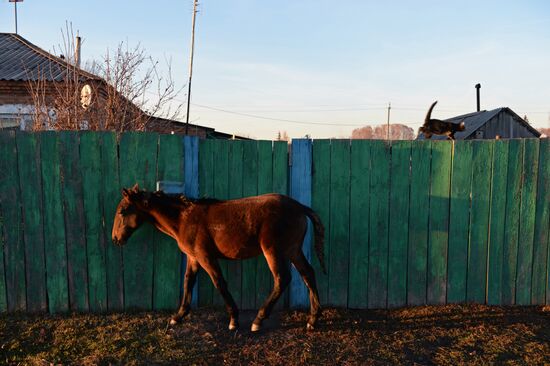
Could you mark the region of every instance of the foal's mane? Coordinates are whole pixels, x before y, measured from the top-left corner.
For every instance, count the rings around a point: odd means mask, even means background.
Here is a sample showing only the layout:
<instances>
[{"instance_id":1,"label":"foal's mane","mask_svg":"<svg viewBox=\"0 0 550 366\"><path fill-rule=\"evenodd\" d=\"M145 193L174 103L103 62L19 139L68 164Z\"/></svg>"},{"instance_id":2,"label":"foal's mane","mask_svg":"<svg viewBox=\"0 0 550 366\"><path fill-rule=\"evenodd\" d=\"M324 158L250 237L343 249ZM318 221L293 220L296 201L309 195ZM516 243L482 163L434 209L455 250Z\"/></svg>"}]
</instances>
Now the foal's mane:
<instances>
[{"instance_id":1,"label":"foal's mane","mask_svg":"<svg viewBox=\"0 0 550 366\"><path fill-rule=\"evenodd\" d=\"M182 206L186 207L192 204L210 204L220 202L220 200L212 198L203 198L193 199L186 196L182 194L167 194L162 191L151 192L151 197L155 199L159 204L163 205L174 206L172 205Z\"/></svg>"}]
</instances>

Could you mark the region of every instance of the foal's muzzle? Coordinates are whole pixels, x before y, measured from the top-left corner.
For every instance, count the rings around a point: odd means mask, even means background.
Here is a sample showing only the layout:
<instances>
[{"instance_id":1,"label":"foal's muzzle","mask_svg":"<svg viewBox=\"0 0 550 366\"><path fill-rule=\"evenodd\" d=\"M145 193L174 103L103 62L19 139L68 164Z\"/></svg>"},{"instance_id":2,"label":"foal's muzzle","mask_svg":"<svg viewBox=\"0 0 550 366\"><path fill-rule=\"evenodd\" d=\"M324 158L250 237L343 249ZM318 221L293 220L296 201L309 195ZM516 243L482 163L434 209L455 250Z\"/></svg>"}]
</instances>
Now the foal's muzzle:
<instances>
[{"instance_id":1,"label":"foal's muzzle","mask_svg":"<svg viewBox=\"0 0 550 366\"><path fill-rule=\"evenodd\" d=\"M121 239L122 238L113 237L112 240L115 245L119 246L123 246L125 244L125 240Z\"/></svg>"}]
</instances>

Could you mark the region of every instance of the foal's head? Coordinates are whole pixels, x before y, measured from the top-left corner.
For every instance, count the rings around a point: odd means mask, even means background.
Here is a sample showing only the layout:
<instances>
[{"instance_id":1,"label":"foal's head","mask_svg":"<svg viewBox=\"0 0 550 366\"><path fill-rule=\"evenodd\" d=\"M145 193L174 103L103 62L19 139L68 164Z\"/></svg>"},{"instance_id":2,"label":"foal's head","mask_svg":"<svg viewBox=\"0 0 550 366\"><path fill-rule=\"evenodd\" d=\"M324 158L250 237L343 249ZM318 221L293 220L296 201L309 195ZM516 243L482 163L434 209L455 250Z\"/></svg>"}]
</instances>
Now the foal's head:
<instances>
[{"instance_id":1,"label":"foal's head","mask_svg":"<svg viewBox=\"0 0 550 366\"><path fill-rule=\"evenodd\" d=\"M129 238L133 233L147 218L146 210L148 206L149 193L144 191L140 191L137 184L133 187L128 189L124 188L122 192L123 197L117 207L114 219L112 234L112 239L115 244L120 245L124 245Z\"/></svg>"}]
</instances>

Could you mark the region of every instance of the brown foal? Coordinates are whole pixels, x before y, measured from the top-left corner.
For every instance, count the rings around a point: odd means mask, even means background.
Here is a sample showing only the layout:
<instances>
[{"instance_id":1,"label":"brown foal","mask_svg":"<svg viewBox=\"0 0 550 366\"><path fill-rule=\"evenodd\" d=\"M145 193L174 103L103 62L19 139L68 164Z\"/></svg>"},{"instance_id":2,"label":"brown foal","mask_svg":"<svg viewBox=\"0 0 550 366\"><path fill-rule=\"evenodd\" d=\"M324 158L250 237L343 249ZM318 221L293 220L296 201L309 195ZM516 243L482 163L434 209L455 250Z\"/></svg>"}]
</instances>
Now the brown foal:
<instances>
[{"instance_id":1,"label":"brown foal","mask_svg":"<svg viewBox=\"0 0 550 366\"><path fill-rule=\"evenodd\" d=\"M118 245L123 245L137 228L144 222L150 222L158 229L176 240L180 250L187 255L187 266L183 284L183 298L178 311L171 319L170 324L176 324L189 313L192 293L198 271L201 266L208 274L223 298L230 317L229 330L238 328L238 309L228 289L218 262L218 258L231 259L243 259L257 256L263 252L274 279L273 289L259 310L251 328L252 332L260 330L262 321L269 316L274 305L291 280L288 260L295 266L309 290L310 314L307 323L307 330L313 329L320 313L320 307L314 271L301 249L307 228L307 216L312 221L314 229L314 247L323 270L325 272L323 248L324 236L324 228L319 217L313 210L289 197L278 194L270 194L226 201L211 199L190 199L183 196L169 196L161 192L140 191L137 184L132 188L122 190L123 197L118 205L114 220L112 235L113 242Z\"/></svg>"}]
</instances>

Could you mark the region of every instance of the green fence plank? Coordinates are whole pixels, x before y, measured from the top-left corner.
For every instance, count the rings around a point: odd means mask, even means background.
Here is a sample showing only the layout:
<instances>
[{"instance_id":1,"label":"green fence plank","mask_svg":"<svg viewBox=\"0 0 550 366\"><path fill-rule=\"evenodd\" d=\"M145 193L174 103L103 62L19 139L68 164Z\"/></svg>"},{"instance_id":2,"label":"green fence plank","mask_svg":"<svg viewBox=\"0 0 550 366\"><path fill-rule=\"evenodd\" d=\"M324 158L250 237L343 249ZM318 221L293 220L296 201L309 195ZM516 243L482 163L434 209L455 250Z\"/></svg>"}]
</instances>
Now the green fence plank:
<instances>
[{"instance_id":1,"label":"green fence plank","mask_svg":"<svg viewBox=\"0 0 550 366\"><path fill-rule=\"evenodd\" d=\"M508 150L509 144L508 140L499 140L494 143L493 150L492 179L490 209L490 221L488 269L487 280L487 303L491 305L498 305L502 303L502 277L504 236L506 205L506 199L508 160Z\"/></svg>"},{"instance_id":2,"label":"green fence plank","mask_svg":"<svg viewBox=\"0 0 550 366\"><path fill-rule=\"evenodd\" d=\"M410 201L409 234L408 263L407 292L407 303L410 305L420 305L426 303L428 237L429 219L430 187L431 141L419 141L411 146L411 178Z\"/></svg>"},{"instance_id":3,"label":"green fence plank","mask_svg":"<svg viewBox=\"0 0 550 366\"><path fill-rule=\"evenodd\" d=\"M200 140L199 145L199 189L201 197L214 197L214 157L213 140ZM201 269L199 272L197 280L198 292L198 302L199 306L211 306L214 289L210 278L206 272Z\"/></svg>"},{"instance_id":4,"label":"green fence plank","mask_svg":"<svg viewBox=\"0 0 550 366\"><path fill-rule=\"evenodd\" d=\"M273 192L276 193L287 195L289 194L289 163L288 165L289 160L288 143L285 141L273 141ZM276 310L282 308L288 304L288 287L274 307Z\"/></svg>"},{"instance_id":5,"label":"green fence plank","mask_svg":"<svg viewBox=\"0 0 550 366\"><path fill-rule=\"evenodd\" d=\"M546 138L540 140L538 167L538 177L536 207L536 221L534 235L532 288L531 301L531 305L541 305L545 304L546 273L550 268L547 268L547 256L550 237L549 233L550 229L550 139Z\"/></svg>"},{"instance_id":6,"label":"green fence plank","mask_svg":"<svg viewBox=\"0 0 550 366\"><path fill-rule=\"evenodd\" d=\"M126 309L151 309L153 292L153 261L154 246L153 242L154 229L152 225L146 223L134 233L123 249L124 277L124 296ZM141 189L153 190L155 186L158 136L154 134L148 134L132 132L128 132L122 135L120 143L120 180L123 186L130 187L138 183Z\"/></svg>"},{"instance_id":7,"label":"green fence plank","mask_svg":"<svg viewBox=\"0 0 550 366\"><path fill-rule=\"evenodd\" d=\"M100 134L93 132L83 132L80 136L80 151L82 175L84 213L86 229L86 242L88 270L88 280L89 306L91 311L96 312L105 312L107 309L107 282L105 244L106 246L105 238L103 234L103 222L102 206L103 204L101 186L101 147Z\"/></svg>"},{"instance_id":8,"label":"green fence plank","mask_svg":"<svg viewBox=\"0 0 550 366\"><path fill-rule=\"evenodd\" d=\"M351 166L350 187L350 226L349 284L348 307L353 308L367 308L368 292L369 238L369 221L365 218L369 218L370 194L370 180L371 162L370 151L371 141L367 140L352 140L350 162ZM324 186L329 187L330 183L330 176L327 176L325 182L320 182L320 193L323 193ZM326 188L326 197L319 197L329 203L329 192ZM327 167L326 172L330 173L330 160L327 159L325 163ZM326 204L320 202L319 205ZM315 196L315 189L313 193Z\"/></svg>"},{"instance_id":9,"label":"green fence plank","mask_svg":"<svg viewBox=\"0 0 550 366\"><path fill-rule=\"evenodd\" d=\"M20 182L21 202L24 226L25 256L27 303L27 311L35 312L48 310L45 271L45 256L43 230L42 199L41 190L42 192L40 150L40 139L38 134L19 132L16 136L18 155L18 166Z\"/></svg>"},{"instance_id":10,"label":"green fence plank","mask_svg":"<svg viewBox=\"0 0 550 366\"><path fill-rule=\"evenodd\" d=\"M270 141L258 141L257 172L257 194L273 193L273 143ZM257 309L264 303L271 290L272 276L264 256L261 253L256 262L256 283L255 306Z\"/></svg>"},{"instance_id":11,"label":"green fence plank","mask_svg":"<svg viewBox=\"0 0 550 366\"><path fill-rule=\"evenodd\" d=\"M229 148L231 141L223 140L215 140L213 144L214 166L214 197L218 199L229 199L230 195L229 186L229 160L230 150ZM229 260L220 260L220 266L223 275L229 286L228 265ZM216 289L214 289L213 304L219 306L224 304L223 298Z\"/></svg>"},{"instance_id":12,"label":"green fence plank","mask_svg":"<svg viewBox=\"0 0 550 366\"><path fill-rule=\"evenodd\" d=\"M243 141L243 171L242 192L244 197L253 196L258 195L258 141L251 140L249 141ZM241 307L244 309L254 309L256 304L256 270L258 266L258 258L252 258L242 261L242 302ZM270 155L268 159L272 159Z\"/></svg>"},{"instance_id":13,"label":"green fence plank","mask_svg":"<svg viewBox=\"0 0 550 366\"><path fill-rule=\"evenodd\" d=\"M331 140L331 187L330 216L330 232L329 271L328 298L329 304L337 306L347 306L348 292L348 284L350 236L349 232L350 192L350 140Z\"/></svg>"},{"instance_id":14,"label":"green fence plank","mask_svg":"<svg viewBox=\"0 0 550 366\"><path fill-rule=\"evenodd\" d=\"M407 297L406 280L407 282L407 262L409 205L410 171L411 141L397 141L392 143L391 152L391 174L390 203L389 246L388 269L388 307L396 307L406 305Z\"/></svg>"},{"instance_id":15,"label":"green fence plank","mask_svg":"<svg viewBox=\"0 0 550 366\"><path fill-rule=\"evenodd\" d=\"M523 162L524 139L511 139L509 145L507 182L505 231L504 236L502 279L502 305L509 305L515 304L516 277L519 227L519 221L522 185L521 179Z\"/></svg>"},{"instance_id":16,"label":"green fence plank","mask_svg":"<svg viewBox=\"0 0 550 366\"><path fill-rule=\"evenodd\" d=\"M54 132L43 132L41 136L41 151L42 161L41 170L43 189L44 232L46 260L47 286L49 309L51 313L66 312L69 308L69 296L65 225L61 184L60 156L58 134Z\"/></svg>"},{"instance_id":17,"label":"green fence plank","mask_svg":"<svg viewBox=\"0 0 550 366\"><path fill-rule=\"evenodd\" d=\"M473 147L471 209L470 222L470 231L467 290L467 302L485 303L486 297L487 266L489 215L489 202L491 182L491 172L490 163L492 160L492 152L493 142L489 141L473 141Z\"/></svg>"},{"instance_id":18,"label":"green fence plank","mask_svg":"<svg viewBox=\"0 0 550 366\"><path fill-rule=\"evenodd\" d=\"M451 152L452 144L448 141L437 141L432 143L431 185L430 202L430 227L428 253L427 294L427 302L430 304L444 304L446 300L447 265L449 222L450 186L451 160Z\"/></svg>"},{"instance_id":19,"label":"green fence plank","mask_svg":"<svg viewBox=\"0 0 550 366\"><path fill-rule=\"evenodd\" d=\"M0 202L0 313L6 312L8 308L7 303L6 280L5 274L4 255L4 250L5 246L3 233L4 231L3 218L1 200Z\"/></svg>"},{"instance_id":20,"label":"green fence plank","mask_svg":"<svg viewBox=\"0 0 550 366\"><path fill-rule=\"evenodd\" d=\"M330 140L314 140L312 150L313 171L312 184L312 208L319 216L325 228L324 255L327 272L330 271L329 265L330 241L330 169L331 167ZM328 274L324 274L321 269L317 255L312 255L312 265L315 272L320 300L321 304L328 304ZM353 243L354 247L357 244Z\"/></svg>"},{"instance_id":21,"label":"green fence plank","mask_svg":"<svg viewBox=\"0 0 550 366\"><path fill-rule=\"evenodd\" d=\"M229 148L229 199L243 198L243 140L228 140ZM228 288L232 295L238 307L242 308L242 260L229 260L227 263L227 271L228 275L226 279L228 283Z\"/></svg>"},{"instance_id":22,"label":"green fence plank","mask_svg":"<svg viewBox=\"0 0 550 366\"><path fill-rule=\"evenodd\" d=\"M449 236L448 261L447 302L451 303L466 302L466 288L468 261L468 249L470 214L470 201L472 166L472 141L458 141L453 144L454 149L452 163Z\"/></svg>"},{"instance_id":23,"label":"green fence plank","mask_svg":"<svg viewBox=\"0 0 550 366\"><path fill-rule=\"evenodd\" d=\"M26 311L26 305L25 251L23 236L23 228L21 215L19 179L17 164L18 159L17 157L16 136L15 131L0 131L0 170L2 177L0 180L0 206L3 224L3 230L0 234L3 240L4 246L5 276L6 284L7 306L7 311Z\"/></svg>"},{"instance_id":24,"label":"green fence plank","mask_svg":"<svg viewBox=\"0 0 550 366\"><path fill-rule=\"evenodd\" d=\"M539 139L526 139L524 147L523 168L522 179L523 183L521 200L520 217L520 224L518 260L516 287L516 304L521 305L531 305L531 294L532 278L534 237L536 206L538 165L539 151ZM547 160L546 164L550 164Z\"/></svg>"},{"instance_id":25,"label":"green fence plank","mask_svg":"<svg viewBox=\"0 0 550 366\"><path fill-rule=\"evenodd\" d=\"M123 283L124 279L122 255L122 248L112 243L112 232L113 222L117 206L122 197L119 175L118 146L116 133L112 132L100 132L101 148L101 186L103 207L103 222L104 220L103 235L105 244L106 264L107 296L107 305L109 311L120 311L124 309L124 290Z\"/></svg>"},{"instance_id":26,"label":"green fence plank","mask_svg":"<svg viewBox=\"0 0 550 366\"><path fill-rule=\"evenodd\" d=\"M159 231L155 231L154 236L154 267L153 290L153 308L159 310L173 310L178 306L180 295L180 275L181 271L182 255L175 240L167 235ZM183 181L183 139L177 135L160 135L159 139L158 156L157 181Z\"/></svg>"},{"instance_id":27,"label":"green fence plank","mask_svg":"<svg viewBox=\"0 0 550 366\"><path fill-rule=\"evenodd\" d=\"M389 145L383 141L372 141L371 146L370 194L369 241L368 290L368 308L385 308L387 304L388 268L389 212L390 178L391 151Z\"/></svg>"},{"instance_id":28,"label":"green fence plank","mask_svg":"<svg viewBox=\"0 0 550 366\"><path fill-rule=\"evenodd\" d=\"M89 307L87 282L88 283L86 248L85 224L84 209L82 197L83 190L79 150L79 137L78 132L70 131L64 131L59 133L60 152L63 198L66 238L70 309L76 311L87 311Z\"/></svg>"}]
</instances>

